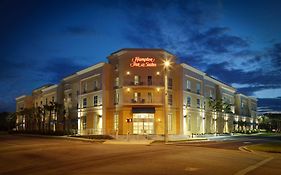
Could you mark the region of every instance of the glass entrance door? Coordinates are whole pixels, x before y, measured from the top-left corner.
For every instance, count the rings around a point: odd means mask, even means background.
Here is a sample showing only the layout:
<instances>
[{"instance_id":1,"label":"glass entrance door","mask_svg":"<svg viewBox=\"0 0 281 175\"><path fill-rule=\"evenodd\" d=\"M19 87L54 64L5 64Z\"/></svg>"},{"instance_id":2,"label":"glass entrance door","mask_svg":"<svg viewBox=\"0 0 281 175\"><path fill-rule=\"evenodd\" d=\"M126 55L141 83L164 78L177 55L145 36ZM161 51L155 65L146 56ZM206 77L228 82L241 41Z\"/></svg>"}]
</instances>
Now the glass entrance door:
<instances>
[{"instance_id":1,"label":"glass entrance door","mask_svg":"<svg viewBox=\"0 0 281 175\"><path fill-rule=\"evenodd\" d=\"M133 134L154 134L154 114L146 113L140 113L136 114L133 114Z\"/></svg>"}]
</instances>

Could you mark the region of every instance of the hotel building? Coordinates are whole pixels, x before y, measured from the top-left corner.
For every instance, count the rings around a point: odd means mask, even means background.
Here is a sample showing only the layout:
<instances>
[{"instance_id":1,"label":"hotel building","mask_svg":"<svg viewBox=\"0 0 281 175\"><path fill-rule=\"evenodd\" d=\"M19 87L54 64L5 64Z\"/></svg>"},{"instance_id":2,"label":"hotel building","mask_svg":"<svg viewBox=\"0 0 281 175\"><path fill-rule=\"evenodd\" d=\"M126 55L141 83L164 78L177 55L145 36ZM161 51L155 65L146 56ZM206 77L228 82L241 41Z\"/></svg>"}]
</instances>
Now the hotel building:
<instances>
[{"instance_id":1,"label":"hotel building","mask_svg":"<svg viewBox=\"0 0 281 175\"><path fill-rule=\"evenodd\" d=\"M53 131L69 129L75 130L78 134L85 135L91 134L95 135L102 134L140 134L163 135L166 128L169 135L184 135L218 133L226 133L242 131L251 131L259 128L256 117L257 99L238 93L236 89L224 83L209 76L205 73L184 63L179 63L174 55L162 49L123 49L108 55L108 63L99 63L66 77L57 85L46 85L34 90L31 96L23 96L16 98L18 116L17 121L17 130L28 130L28 127L24 125L27 119L25 112L20 112L25 108L38 107L42 108L52 102L61 105L63 112L57 113L50 111L49 116L46 112L38 114L44 129L48 126ZM169 65L163 64L169 60Z\"/></svg>"}]
</instances>

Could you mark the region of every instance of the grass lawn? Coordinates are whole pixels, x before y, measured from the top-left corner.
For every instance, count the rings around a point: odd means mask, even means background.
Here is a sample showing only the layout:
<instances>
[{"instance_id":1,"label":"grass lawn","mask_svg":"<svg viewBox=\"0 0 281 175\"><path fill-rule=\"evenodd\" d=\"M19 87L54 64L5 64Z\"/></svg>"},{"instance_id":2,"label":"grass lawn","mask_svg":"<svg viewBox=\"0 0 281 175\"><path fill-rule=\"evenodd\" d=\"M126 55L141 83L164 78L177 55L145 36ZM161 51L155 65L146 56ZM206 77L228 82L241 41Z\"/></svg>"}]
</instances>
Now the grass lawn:
<instances>
[{"instance_id":1,"label":"grass lawn","mask_svg":"<svg viewBox=\"0 0 281 175\"><path fill-rule=\"evenodd\" d=\"M264 144L260 144L247 146L248 149L255 151L261 151L266 152L277 153L281 153L281 143L268 143Z\"/></svg>"},{"instance_id":2,"label":"grass lawn","mask_svg":"<svg viewBox=\"0 0 281 175\"><path fill-rule=\"evenodd\" d=\"M260 132L262 133L258 133L257 136L281 136L281 133L267 132Z\"/></svg>"}]
</instances>

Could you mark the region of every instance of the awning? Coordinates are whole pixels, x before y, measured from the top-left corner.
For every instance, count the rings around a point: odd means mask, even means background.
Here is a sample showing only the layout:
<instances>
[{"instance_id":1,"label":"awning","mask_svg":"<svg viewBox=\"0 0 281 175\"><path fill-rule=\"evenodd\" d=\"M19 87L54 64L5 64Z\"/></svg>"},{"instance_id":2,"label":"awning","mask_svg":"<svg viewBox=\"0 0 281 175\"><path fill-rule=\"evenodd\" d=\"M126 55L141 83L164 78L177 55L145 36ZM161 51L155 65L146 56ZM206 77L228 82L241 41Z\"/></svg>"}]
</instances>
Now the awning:
<instances>
[{"instance_id":1,"label":"awning","mask_svg":"<svg viewBox=\"0 0 281 175\"><path fill-rule=\"evenodd\" d=\"M133 107L132 109L132 113L155 113L155 108L153 107L148 107L142 108L144 107L140 108Z\"/></svg>"}]
</instances>

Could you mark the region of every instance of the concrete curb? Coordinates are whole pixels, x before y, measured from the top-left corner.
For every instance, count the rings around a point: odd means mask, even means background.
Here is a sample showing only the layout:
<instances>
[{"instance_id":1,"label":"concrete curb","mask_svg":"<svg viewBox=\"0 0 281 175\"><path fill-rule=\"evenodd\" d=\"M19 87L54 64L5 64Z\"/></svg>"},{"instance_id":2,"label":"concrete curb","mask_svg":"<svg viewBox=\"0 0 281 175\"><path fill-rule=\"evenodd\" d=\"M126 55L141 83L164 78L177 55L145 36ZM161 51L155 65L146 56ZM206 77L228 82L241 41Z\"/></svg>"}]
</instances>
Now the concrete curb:
<instances>
[{"instance_id":1,"label":"concrete curb","mask_svg":"<svg viewBox=\"0 0 281 175\"><path fill-rule=\"evenodd\" d=\"M240 149L238 150L252 154L254 154L265 158L264 160L260 161L257 163L253 165L247 167L235 173L234 175L244 175L254 170L270 161L274 159L274 157L273 156L269 156L269 155L265 153L264 155L264 153L262 154L252 150L248 148L246 147L248 146L242 146L238 148Z\"/></svg>"}]
</instances>

